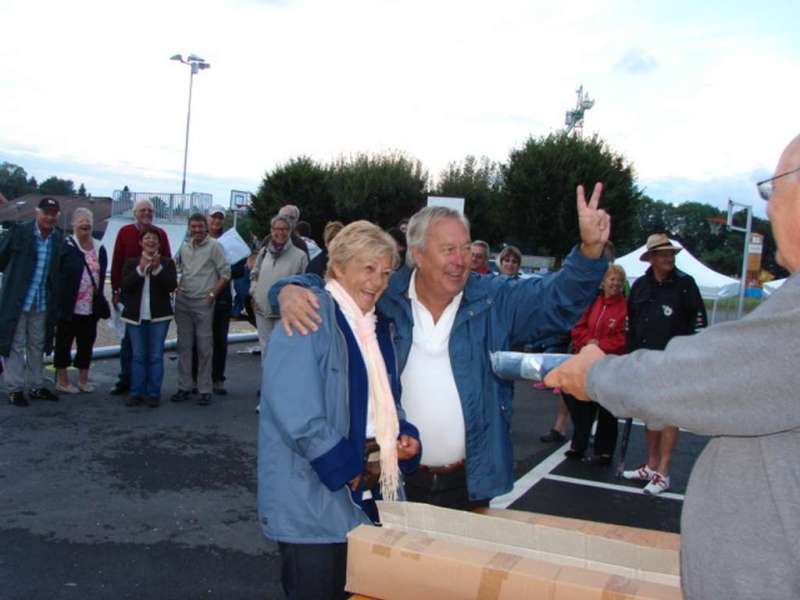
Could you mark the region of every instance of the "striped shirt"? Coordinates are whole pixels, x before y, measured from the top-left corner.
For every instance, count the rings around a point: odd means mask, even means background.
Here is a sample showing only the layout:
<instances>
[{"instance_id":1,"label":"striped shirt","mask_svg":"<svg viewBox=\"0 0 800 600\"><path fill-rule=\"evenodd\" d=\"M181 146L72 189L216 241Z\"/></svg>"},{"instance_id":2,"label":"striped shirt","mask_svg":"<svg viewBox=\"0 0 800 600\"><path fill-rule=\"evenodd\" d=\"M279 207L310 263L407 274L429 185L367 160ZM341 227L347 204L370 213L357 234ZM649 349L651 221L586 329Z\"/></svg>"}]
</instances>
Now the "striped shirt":
<instances>
[{"instance_id":1,"label":"striped shirt","mask_svg":"<svg viewBox=\"0 0 800 600\"><path fill-rule=\"evenodd\" d=\"M22 312L46 312L48 299L47 294L47 276L51 259L52 251L52 232L45 238L42 237L38 224L34 221L33 225L37 256L36 265L22 308Z\"/></svg>"}]
</instances>

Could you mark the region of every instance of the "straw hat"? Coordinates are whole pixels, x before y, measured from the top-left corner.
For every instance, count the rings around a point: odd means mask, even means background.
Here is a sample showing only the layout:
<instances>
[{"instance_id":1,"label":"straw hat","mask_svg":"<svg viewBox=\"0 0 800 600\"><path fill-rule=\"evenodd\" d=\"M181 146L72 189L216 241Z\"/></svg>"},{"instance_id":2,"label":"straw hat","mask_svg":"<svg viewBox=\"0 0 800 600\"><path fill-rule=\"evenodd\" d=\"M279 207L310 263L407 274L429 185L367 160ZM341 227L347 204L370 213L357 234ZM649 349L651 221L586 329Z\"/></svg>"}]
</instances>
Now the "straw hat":
<instances>
[{"instance_id":1,"label":"straw hat","mask_svg":"<svg viewBox=\"0 0 800 600\"><path fill-rule=\"evenodd\" d=\"M666 234L662 233L658 233L649 236L646 243L646 251L640 256L640 260L646 263L649 259L650 252L657 251L662 251L666 250L674 252L676 254L682 250L682 248L674 245L672 243Z\"/></svg>"}]
</instances>

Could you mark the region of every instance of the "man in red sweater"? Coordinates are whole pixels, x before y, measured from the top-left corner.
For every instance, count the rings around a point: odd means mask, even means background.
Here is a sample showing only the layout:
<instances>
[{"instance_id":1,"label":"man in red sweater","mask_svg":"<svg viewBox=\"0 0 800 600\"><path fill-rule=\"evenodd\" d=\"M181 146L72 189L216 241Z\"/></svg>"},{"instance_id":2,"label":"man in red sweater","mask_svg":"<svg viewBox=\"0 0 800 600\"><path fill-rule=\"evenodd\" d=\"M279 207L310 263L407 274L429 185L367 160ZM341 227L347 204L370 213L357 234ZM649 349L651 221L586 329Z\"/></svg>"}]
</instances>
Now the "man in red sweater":
<instances>
[{"instance_id":1,"label":"man in red sweater","mask_svg":"<svg viewBox=\"0 0 800 600\"><path fill-rule=\"evenodd\" d=\"M122 270L126 261L131 258L138 258L141 254L138 232L143 226L150 226L157 230L160 238L160 249L163 256L172 256L169 242L166 232L162 229L153 225L154 207L150 199L140 199L134 204L133 209L134 223L123 227L118 231L113 253L111 271L111 282L115 307L120 301L120 290ZM121 371L117 382L110 392L113 395L122 395L127 393L130 387L132 352L130 340L127 331L121 342L120 357Z\"/></svg>"}]
</instances>

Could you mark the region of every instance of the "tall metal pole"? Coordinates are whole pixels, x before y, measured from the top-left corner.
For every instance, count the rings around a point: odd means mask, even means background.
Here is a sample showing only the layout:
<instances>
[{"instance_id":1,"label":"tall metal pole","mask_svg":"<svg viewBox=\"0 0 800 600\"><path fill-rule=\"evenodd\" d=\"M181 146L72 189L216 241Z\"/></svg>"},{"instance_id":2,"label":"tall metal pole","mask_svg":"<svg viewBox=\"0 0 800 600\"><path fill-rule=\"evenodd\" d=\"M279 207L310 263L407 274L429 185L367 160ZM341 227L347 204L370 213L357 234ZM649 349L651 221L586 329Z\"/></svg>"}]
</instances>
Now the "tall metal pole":
<instances>
[{"instance_id":1,"label":"tall metal pole","mask_svg":"<svg viewBox=\"0 0 800 600\"><path fill-rule=\"evenodd\" d=\"M727 225L730 230L740 231L745 233L741 275L739 293L737 307L737 319L742 319L746 282L747 268L750 239L752 231L752 206L738 203L728 199L728 214ZM745 209L746 213L746 227L744 228L733 225L733 217L734 207L739 207Z\"/></svg>"},{"instance_id":2,"label":"tall metal pole","mask_svg":"<svg viewBox=\"0 0 800 600\"><path fill-rule=\"evenodd\" d=\"M190 122L192 93L193 79L196 69L195 64L190 64L190 77L189 90L187 114L185 138L185 147L183 168L182 189L181 194L185 195L187 165Z\"/></svg>"}]
</instances>

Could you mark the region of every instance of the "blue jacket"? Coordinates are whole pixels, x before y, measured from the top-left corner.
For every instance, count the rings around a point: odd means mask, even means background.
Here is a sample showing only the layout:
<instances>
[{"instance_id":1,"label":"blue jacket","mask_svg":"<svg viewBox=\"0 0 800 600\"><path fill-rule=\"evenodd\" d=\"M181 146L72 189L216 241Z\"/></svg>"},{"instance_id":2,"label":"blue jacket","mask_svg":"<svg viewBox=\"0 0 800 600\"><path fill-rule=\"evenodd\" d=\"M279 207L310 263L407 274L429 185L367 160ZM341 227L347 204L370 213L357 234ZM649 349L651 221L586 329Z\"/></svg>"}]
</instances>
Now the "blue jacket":
<instances>
[{"instance_id":1,"label":"blue jacket","mask_svg":"<svg viewBox=\"0 0 800 600\"><path fill-rule=\"evenodd\" d=\"M546 277L511 280L504 277L471 275L465 287L449 341L451 364L465 419L467 484L470 500L482 500L506 493L513 487L513 458L510 430L512 411L513 382L503 381L492 373L489 352L510 349L512 345L532 339L539 340L569 331L595 297L607 267L606 258L587 259L575 249L567 258L561 270ZM406 266L393 275L389 285L377 305L378 312L394 323L394 338L399 370L403 371L411 348L413 319L408 290L412 270ZM284 279L270 290L270 299L275 306L281 286L292 282L309 286L319 283L317 276L305 275Z\"/></svg>"},{"instance_id":2,"label":"blue jacket","mask_svg":"<svg viewBox=\"0 0 800 600\"><path fill-rule=\"evenodd\" d=\"M0 270L3 274L2 289L0 293L0 355L8 356L25 299L37 261L37 249L34 229L36 221L27 221L15 225L0 241ZM50 235L52 239L51 254L46 286L48 295L44 350L46 354L51 351L57 312L57 293L63 232L55 227Z\"/></svg>"},{"instance_id":3,"label":"blue jacket","mask_svg":"<svg viewBox=\"0 0 800 600\"><path fill-rule=\"evenodd\" d=\"M280 326L274 329L263 364L258 456L258 509L264 535L274 540L292 543L344 543L347 532L358 525L372 522L361 507L362 489L352 493L346 484L363 471L368 389L366 369L354 337L344 317L326 292L318 291L324 322L318 331L307 336L295 335L287 337ZM388 321L378 318L377 335L396 401L401 433L419 438L416 428L406 422L399 404L399 377ZM413 459L400 462L401 471L410 472L418 467L419 455Z\"/></svg>"}]
</instances>

